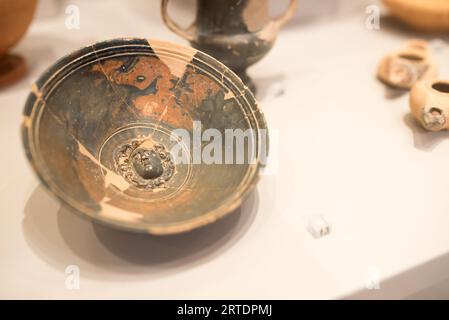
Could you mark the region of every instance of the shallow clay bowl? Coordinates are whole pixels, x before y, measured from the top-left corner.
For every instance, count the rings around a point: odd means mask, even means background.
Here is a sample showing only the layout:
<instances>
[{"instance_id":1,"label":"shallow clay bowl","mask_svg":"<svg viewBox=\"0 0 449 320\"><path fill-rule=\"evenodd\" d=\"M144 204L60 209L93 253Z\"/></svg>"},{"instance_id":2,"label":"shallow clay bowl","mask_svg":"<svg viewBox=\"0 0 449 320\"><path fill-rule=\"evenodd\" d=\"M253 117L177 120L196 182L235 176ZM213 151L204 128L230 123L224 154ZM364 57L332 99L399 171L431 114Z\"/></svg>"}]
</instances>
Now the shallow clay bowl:
<instances>
[{"instance_id":1,"label":"shallow clay bowl","mask_svg":"<svg viewBox=\"0 0 449 320\"><path fill-rule=\"evenodd\" d=\"M449 31L449 0L383 0L384 4L388 7L392 15L407 25L414 29L427 32L445 32Z\"/></svg>"},{"instance_id":2,"label":"shallow clay bowl","mask_svg":"<svg viewBox=\"0 0 449 320\"><path fill-rule=\"evenodd\" d=\"M209 56L194 49L163 42L143 39L118 39L99 43L83 48L60 60L42 75L35 85L26 103L22 128L23 141L27 156L42 182L61 202L82 215L118 228L154 234L168 234L182 232L210 223L235 210L254 187L267 149L266 139L261 134L266 128L266 124L253 96L236 75L225 66ZM199 132L199 123L203 133L208 128L220 134L237 129L250 133L242 150L235 142L231 148L235 155L244 149L244 161L239 164L223 160L224 165L218 161L205 163L198 148L204 151L209 142L195 140L194 132ZM223 159L229 145L220 144ZM183 138L180 132L190 134L190 141ZM212 155L219 154L217 148ZM258 150L253 152L251 146Z\"/></svg>"}]
</instances>

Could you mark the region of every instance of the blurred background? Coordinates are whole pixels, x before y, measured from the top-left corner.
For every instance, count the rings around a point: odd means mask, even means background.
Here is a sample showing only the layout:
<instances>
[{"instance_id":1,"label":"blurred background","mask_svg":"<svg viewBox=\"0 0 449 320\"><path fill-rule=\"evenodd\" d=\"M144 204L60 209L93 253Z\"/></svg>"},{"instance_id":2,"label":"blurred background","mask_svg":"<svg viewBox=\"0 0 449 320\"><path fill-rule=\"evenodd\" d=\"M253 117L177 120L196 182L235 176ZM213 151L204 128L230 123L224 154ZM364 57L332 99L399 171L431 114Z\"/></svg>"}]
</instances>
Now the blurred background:
<instances>
[{"instance_id":1,"label":"blurred background","mask_svg":"<svg viewBox=\"0 0 449 320\"><path fill-rule=\"evenodd\" d=\"M161 17L159 0L97 0L93 1L81 0L39 0L35 18L28 31L26 41L22 40L11 52L17 51L26 58L30 73L28 79L34 80L42 71L60 57L78 48L94 42L117 37L142 37L160 39L184 44L188 43L170 31L164 24ZM280 38L282 33L298 33L298 40L315 33L316 49L325 46L329 49L338 38L347 46L349 55L352 46L357 47L358 40L349 36L356 25L367 30L366 24L374 22L368 15L373 14L372 7L377 8L382 16L381 23L376 35L368 35L376 41L380 40L379 55L386 52L380 50L380 46L394 48L396 40L419 37L430 40L448 41L448 33L430 34L411 29L389 16L389 11L380 0L361 0L357 1L347 0L301 0L295 16L281 31ZM169 4L169 11L173 19L185 28L194 21L196 8L195 0L172 0ZM283 12L288 5L288 0L269 1L271 14L273 18ZM337 20L346 21L338 24L332 34L325 35L319 31ZM289 44L292 50L302 50L306 53L312 49L309 44L306 49L300 40ZM79 16L79 27L67 28L74 20L67 21L73 14ZM254 69L261 68L268 58L264 58ZM363 45L356 50L369 51ZM267 56L273 55L278 45ZM264 87L266 83L259 83L259 87Z\"/></svg>"}]
</instances>

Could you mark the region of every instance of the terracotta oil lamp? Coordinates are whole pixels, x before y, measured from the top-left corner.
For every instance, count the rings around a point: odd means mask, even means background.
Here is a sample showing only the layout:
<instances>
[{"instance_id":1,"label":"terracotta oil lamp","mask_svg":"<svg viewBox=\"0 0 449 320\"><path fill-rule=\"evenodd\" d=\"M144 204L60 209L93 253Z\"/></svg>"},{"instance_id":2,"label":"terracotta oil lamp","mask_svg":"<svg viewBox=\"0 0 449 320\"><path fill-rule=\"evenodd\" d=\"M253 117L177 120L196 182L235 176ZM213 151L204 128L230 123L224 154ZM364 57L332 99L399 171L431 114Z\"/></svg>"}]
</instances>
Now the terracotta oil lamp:
<instances>
[{"instance_id":1,"label":"terracotta oil lamp","mask_svg":"<svg viewBox=\"0 0 449 320\"><path fill-rule=\"evenodd\" d=\"M438 71L438 67L432 54L429 46L426 41L418 39L413 39L408 41L399 49L383 57L378 66L377 75L381 81L391 87L399 89L410 90L418 81L436 78Z\"/></svg>"},{"instance_id":2,"label":"terracotta oil lamp","mask_svg":"<svg viewBox=\"0 0 449 320\"><path fill-rule=\"evenodd\" d=\"M449 81L440 79L421 81L415 84L411 91L410 98L410 108L411 112L415 118L426 130L433 131L441 131L449 129Z\"/></svg>"}]
</instances>

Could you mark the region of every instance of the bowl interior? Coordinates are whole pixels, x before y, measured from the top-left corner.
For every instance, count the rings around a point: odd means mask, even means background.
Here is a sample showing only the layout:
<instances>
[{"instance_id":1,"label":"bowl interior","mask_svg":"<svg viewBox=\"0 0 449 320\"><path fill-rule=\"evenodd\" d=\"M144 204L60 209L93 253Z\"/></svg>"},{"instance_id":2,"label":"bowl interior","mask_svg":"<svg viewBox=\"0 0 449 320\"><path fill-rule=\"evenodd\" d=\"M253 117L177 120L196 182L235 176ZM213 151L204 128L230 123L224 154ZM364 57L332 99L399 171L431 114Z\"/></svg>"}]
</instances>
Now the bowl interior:
<instances>
[{"instance_id":1,"label":"bowl interior","mask_svg":"<svg viewBox=\"0 0 449 320\"><path fill-rule=\"evenodd\" d=\"M157 41L149 41L142 39L123 39L99 43L80 50L56 63L37 83L27 102L23 127L25 148L29 158L44 184L64 202L77 211L96 219L122 228L153 233L171 233L185 231L215 220L235 208L255 183L260 165L260 152L261 130L265 130L265 122L251 94L227 68L210 57L193 49ZM240 131L244 133L243 147L237 143ZM224 143L232 131L233 136L232 143Z\"/></svg>"}]
</instances>

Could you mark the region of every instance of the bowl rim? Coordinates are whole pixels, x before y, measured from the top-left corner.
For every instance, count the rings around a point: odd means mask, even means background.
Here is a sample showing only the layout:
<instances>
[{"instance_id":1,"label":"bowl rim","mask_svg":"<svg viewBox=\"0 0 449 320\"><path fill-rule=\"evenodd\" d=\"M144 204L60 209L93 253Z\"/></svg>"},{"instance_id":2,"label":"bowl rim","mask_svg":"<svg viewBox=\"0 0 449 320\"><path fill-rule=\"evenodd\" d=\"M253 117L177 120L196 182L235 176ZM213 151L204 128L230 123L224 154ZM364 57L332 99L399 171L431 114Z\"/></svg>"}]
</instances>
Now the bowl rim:
<instances>
[{"instance_id":1,"label":"bowl rim","mask_svg":"<svg viewBox=\"0 0 449 320\"><path fill-rule=\"evenodd\" d=\"M184 53L197 63L203 63L216 76L220 75L223 85L232 86L233 91L240 94L235 96L242 108L244 105L252 115L256 129L267 129L267 124L264 116L252 92L247 88L236 74L223 64L209 55L194 48L180 45L165 41L142 38L117 38L98 42L83 47L59 59L43 73L33 85L24 107L21 128L22 141L26 156L33 170L45 188L65 206L82 217L122 230L159 235L168 234L174 234L189 231L209 224L235 211L253 191L260 177L260 171L265 166L258 157L256 165L250 165L238 188L223 202L213 209L202 215L178 222L163 225L138 223L127 223L100 215L92 210L84 209L72 199L68 199L52 182L46 175L45 163L39 160L39 151L35 150L35 121L39 125L40 117L36 117L36 111L44 105L46 97L67 76L67 72L73 71L79 63L87 64L84 60L92 58L96 61L110 56L106 54L114 51L127 52L133 48L157 54L168 48L180 54ZM269 139L267 130L265 153L268 156L269 148ZM100 51L105 56L99 56Z\"/></svg>"}]
</instances>

